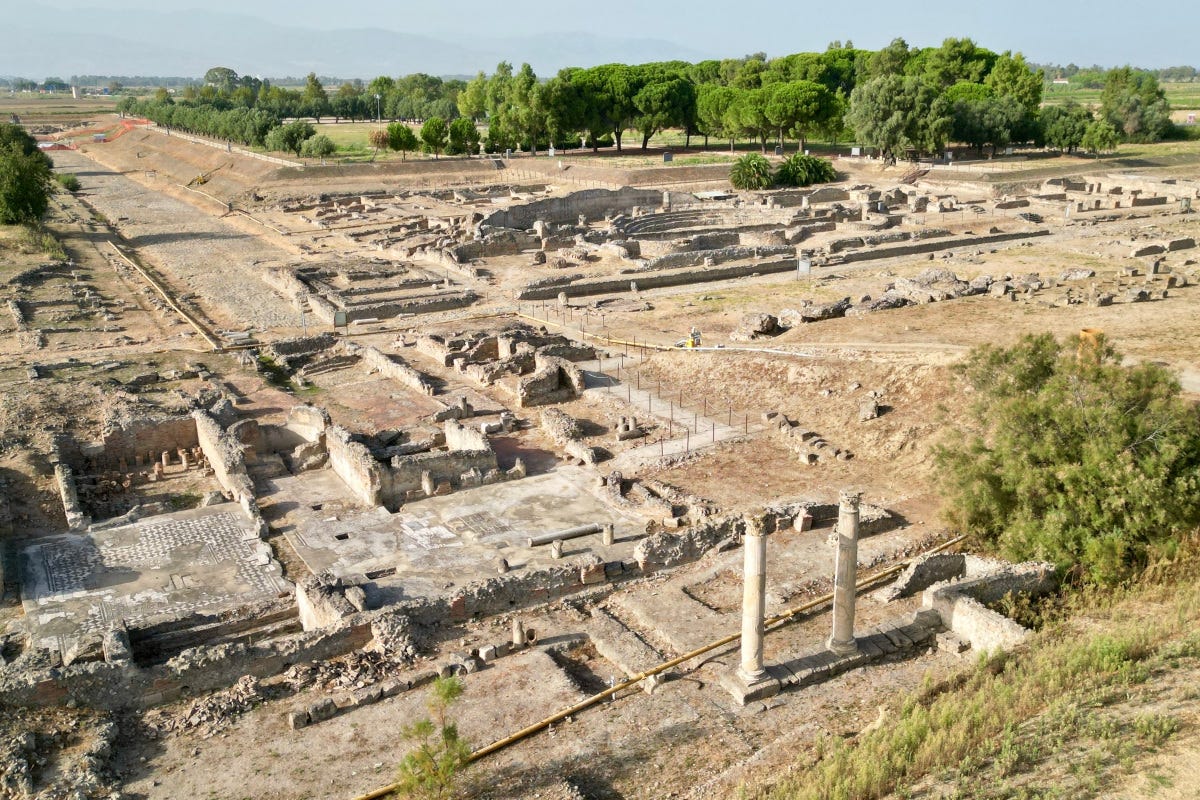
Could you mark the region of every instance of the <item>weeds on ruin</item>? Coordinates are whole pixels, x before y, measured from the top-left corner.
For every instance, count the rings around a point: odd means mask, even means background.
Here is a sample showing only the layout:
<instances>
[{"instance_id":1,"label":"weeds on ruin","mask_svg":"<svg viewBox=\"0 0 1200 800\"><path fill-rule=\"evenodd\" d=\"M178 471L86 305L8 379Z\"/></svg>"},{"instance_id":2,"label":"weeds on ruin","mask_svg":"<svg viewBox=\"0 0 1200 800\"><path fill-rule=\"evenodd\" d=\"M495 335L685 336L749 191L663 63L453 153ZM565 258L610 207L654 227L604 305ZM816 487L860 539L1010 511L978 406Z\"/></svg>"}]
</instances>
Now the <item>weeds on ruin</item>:
<instances>
[{"instance_id":1,"label":"weeds on ruin","mask_svg":"<svg viewBox=\"0 0 1200 800\"><path fill-rule=\"evenodd\" d=\"M39 224L28 224L23 227L18 238L18 245L27 252L40 252L52 259L63 261L67 260L67 254L59 241L47 230Z\"/></svg>"},{"instance_id":2,"label":"weeds on ruin","mask_svg":"<svg viewBox=\"0 0 1200 800\"><path fill-rule=\"evenodd\" d=\"M448 708L459 699L464 689L462 682L456 677L438 677L433 683L427 705L430 716L404 727L402 737L416 746L400 762L394 797L416 800L448 800L453 797L461 783L471 752L470 746L459 735L456 724L447 717Z\"/></svg>"}]
</instances>

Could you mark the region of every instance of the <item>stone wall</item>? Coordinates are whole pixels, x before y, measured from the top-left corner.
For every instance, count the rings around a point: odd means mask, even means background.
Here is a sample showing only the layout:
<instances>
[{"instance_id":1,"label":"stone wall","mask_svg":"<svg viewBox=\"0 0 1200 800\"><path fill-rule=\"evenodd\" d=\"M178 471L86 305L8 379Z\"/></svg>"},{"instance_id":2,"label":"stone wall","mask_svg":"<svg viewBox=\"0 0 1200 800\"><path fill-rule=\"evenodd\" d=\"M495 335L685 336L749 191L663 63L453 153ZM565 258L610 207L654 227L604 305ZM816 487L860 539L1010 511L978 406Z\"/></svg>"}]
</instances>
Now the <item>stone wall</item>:
<instances>
[{"instance_id":1,"label":"stone wall","mask_svg":"<svg viewBox=\"0 0 1200 800\"><path fill-rule=\"evenodd\" d=\"M365 506L374 507L381 504L382 492L382 465L374 459L366 447L360 443L352 440L350 432L339 426L329 426L326 432L326 443L330 467L343 482L359 502Z\"/></svg>"},{"instance_id":2,"label":"stone wall","mask_svg":"<svg viewBox=\"0 0 1200 800\"><path fill-rule=\"evenodd\" d=\"M295 274L290 268L282 267L269 269L260 273L264 282L284 297L292 301L294 306L299 310L304 299L308 298L311 292L310 287L299 278Z\"/></svg>"},{"instance_id":3,"label":"stone wall","mask_svg":"<svg viewBox=\"0 0 1200 800\"><path fill-rule=\"evenodd\" d=\"M113 662L82 662L54 669L7 670L0 677L0 702L15 706L48 707L67 703L104 710L151 707L192 695L228 687L247 674L262 678L278 674L292 664L330 659L366 647L372 640L371 624L356 617L344 621L335 627L292 635L264 643L251 644L239 643L204 646L188 650L164 664L142 669L129 660Z\"/></svg>"},{"instance_id":4,"label":"stone wall","mask_svg":"<svg viewBox=\"0 0 1200 800\"><path fill-rule=\"evenodd\" d=\"M448 483L452 489L461 486L463 473L478 472L481 477L498 470L495 452L490 449L485 450L465 451L433 451L394 457L390 465L382 465L380 503L393 512L406 502L426 496L437 491L438 486Z\"/></svg>"},{"instance_id":5,"label":"stone wall","mask_svg":"<svg viewBox=\"0 0 1200 800\"><path fill-rule=\"evenodd\" d=\"M219 424L205 412L197 410L193 414L199 445L213 470L216 478L226 492L230 494L236 502L253 504L255 495L253 483L246 470L245 455L242 443L232 435L222 430Z\"/></svg>"},{"instance_id":6,"label":"stone wall","mask_svg":"<svg viewBox=\"0 0 1200 800\"><path fill-rule=\"evenodd\" d=\"M533 374L520 378L517 385L517 402L520 407L527 407L565 402L580 395L585 388L582 371L573 363L564 359L545 355L538 353L535 357L535 370Z\"/></svg>"},{"instance_id":7,"label":"stone wall","mask_svg":"<svg viewBox=\"0 0 1200 800\"><path fill-rule=\"evenodd\" d=\"M399 356L386 354L373 346L362 347L360 352L365 366L370 370L424 394L431 396L435 394L435 388L430 377L411 366Z\"/></svg>"},{"instance_id":8,"label":"stone wall","mask_svg":"<svg viewBox=\"0 0 1200 800\"><path fill-rule=\"evenodd\" d=\"M1057 585L1053 564L1030 562L1016 565L1007 565L989 574L935 585L924 592L922 600L924 607L938 612L944 625L965 641L976 651L987 651L1010 648L1028 637L1029 631L1014 621L988 608L987 604L995 603L1009 593L1036 596L1052 591Z\"/></svg>"},{"instance_id":9,"label":"stone wall","mask_svg":"<svg viewBox=\"0 0 1200 800\"><path fill-rule=\"evenodd\" d=\"M421 314L460 308L471 305L479 298L472 290L446 292L436 295L415 297L354 306L336 310L345 310L347 323L368 319L387 319L406 314Z\"/></svg>"},{"instance_id":10,"label":"stone wall","mask_svg":"<svg viewBox=\"0 0 1200 800\"><path fill-rule=\"evenodd\" d=\"M694 250L672 253L650 259L637 271L679 268L683 267L721 264L731 261L765 257L793 256L796 250L793 246L776 244L761 247L743 246L735 246L709 250Z\"/></svg>"},{"instance_id":11,"label":"stone wall","mask_svg":"<svg viewBox=\"0 0 1200 800\"><path fill-rule=\"evenodd\" d=\"M541 249L543 243L539 237L526 233L522 230L503 230L489 233L481 238L448 247L442 251L446 259L456 264L461 264L482 258L509 255L516 255L524 251Z\"/></svg>"},{"instance_id":12,"label":"stone wall","mask_svg":"<svg viewBox=\"0 0 1200 800\"><path fill-rule=\"evenodd\" d=\"M335 627L344 619L354 614L356 610L345 597L344 593L338 592L315 576L310 575L296 584L296 597L297 609L302 627L306 631Z\"/></svg>"},{"instance_id":13,"label":"stone wall","mask_svg":"<svg viewBox=\"0 0 1200 800\"><path fill-rule=\"evenodd\" d=\"M78 497L76 485L72 468L67 464L59 462L54 465L55 478L63 505L68 527L73 530L80 530L91 524L91 518L84 512ZM0 553L0 560L4 555Z\"/></svg>"},{"instance_id":14,"label":"stone wall","mask_svg":"<svg viewBox=\"0 0 1200 800\"><path fill-rule=\"evenodd\" d=\"M629 210L636 206L660 206L664 195L658 190L643 190L627 187L616 190L604 189L590 189L574 192L564 197L547 198L495 211L480 222L480 227L505 228L524 230L532 228L534 223L539 220L554 224L575 223L581 213L590 220L602 219L608 214Z\"/></svg>"},{"instance_id":15,"label":"stone wall","mask_svg":"<svg viewBox=\"0 0 1200 800\"><path fill-rule=\"evenodd\" d=\"M106 431L99 448L84 446L85 453L99 449L106 458L114 462L122 458L133 464L136 455L159 454L164 451L175 452L180 449L191 449L199 444L195 422L191 416L163 418L148 418L132 422L126 426Z\"/></svg>"}]
</instances>

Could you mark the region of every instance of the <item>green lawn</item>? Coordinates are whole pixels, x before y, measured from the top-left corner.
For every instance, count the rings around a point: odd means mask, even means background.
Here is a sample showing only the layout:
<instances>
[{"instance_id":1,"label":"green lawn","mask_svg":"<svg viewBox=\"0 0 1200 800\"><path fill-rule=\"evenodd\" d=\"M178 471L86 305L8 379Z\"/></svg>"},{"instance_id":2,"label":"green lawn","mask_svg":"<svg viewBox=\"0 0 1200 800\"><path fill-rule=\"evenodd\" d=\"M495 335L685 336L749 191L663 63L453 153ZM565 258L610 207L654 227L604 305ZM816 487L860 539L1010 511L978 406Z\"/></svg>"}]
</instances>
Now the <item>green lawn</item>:
<instances>
[{"instance_id":1,"label":"green lawn","mask_svg":"<svg viewBox=\"0 0 1200 800\"><path fill-rule=\"evenodd\" d=\"M1099 105L1103 90L1059 85L1048 85L1044 92L1044 102L1048 104L1061 104L1072 100L1087 105ZM1200 82L1164 82L1160 84L1172 109L1200 109Z\"/></svg>"}]
</instances>

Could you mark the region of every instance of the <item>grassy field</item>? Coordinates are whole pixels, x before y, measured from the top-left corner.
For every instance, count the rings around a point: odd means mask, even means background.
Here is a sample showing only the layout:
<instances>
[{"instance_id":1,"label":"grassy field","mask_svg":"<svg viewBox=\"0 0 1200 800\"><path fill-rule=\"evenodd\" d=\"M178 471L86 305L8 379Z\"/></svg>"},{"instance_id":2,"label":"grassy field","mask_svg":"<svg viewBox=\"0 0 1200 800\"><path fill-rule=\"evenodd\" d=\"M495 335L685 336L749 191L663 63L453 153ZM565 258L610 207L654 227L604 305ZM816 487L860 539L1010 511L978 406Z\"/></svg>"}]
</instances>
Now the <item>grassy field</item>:
<instances>
[{"instance_id":1,"label":"grassy field","mask_svg":"<svg viewBox=\"0 0 1200 800\"><path fill-rule=\"evenodd\" d=\"M10 115L15 113L25 122L47 122L58 121L71 122L102 113L111 113L115 111L117 98L100 96L88 96L75 99L68 93L49 94L45 95L21 93L13 94L0 94L0 120L7 121Z\"/></svg>"},{"instance_id":2,"label":"grassy field","mask_svg":"<svg viewBox=\"0 0 1200 800\"><path fill-rule=\"evenodd\" d=\"M1051 85L1046 87L1043 98L1046 104L1060 104L1073 100L1082 104L1098 106L1101 100L1102 90L1058 85ZM1184 83L1169 83L1165 82L1160 84L1171 107L1179 110L1200 109L1200 82Z\"/></svg>"}]
</instances>

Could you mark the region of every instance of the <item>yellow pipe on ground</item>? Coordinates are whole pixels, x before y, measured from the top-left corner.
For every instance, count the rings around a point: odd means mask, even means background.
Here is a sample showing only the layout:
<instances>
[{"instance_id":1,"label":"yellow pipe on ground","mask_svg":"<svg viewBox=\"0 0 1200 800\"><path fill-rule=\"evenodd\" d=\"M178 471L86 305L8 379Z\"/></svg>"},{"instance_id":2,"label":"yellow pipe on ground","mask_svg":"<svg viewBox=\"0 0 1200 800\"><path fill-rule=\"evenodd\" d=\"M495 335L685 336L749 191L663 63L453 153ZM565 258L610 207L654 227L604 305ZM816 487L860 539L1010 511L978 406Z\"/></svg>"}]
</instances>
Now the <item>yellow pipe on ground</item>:
<instances>
[{"instance_id":1,"label":"yellow pipe on ground","mask_svg":"<svg viewBox=\"0 0 1200 800\"><path fill-rule=\"evenodd\" d=\"M737 641L741 638L740 632L722 638L642 672L549 717L526 727L504 738L471 753L467 763L474 762L503 749L547 728L553 724L584 710L626 689L631 688L647 678L665 671L706 653ZM861 591L904 569L918 558L937 553L963 541L967 537L959 535L907 561L894 565L856 583L856 590ZM834 594L828 593L764 621L765 632L778 627L797 615L814 609L832 601ZM394 783L356 797L352 800L379 800L394 792L399 785Z\"/></svg>"}]
</instances>

